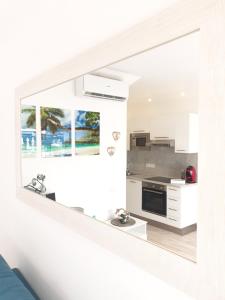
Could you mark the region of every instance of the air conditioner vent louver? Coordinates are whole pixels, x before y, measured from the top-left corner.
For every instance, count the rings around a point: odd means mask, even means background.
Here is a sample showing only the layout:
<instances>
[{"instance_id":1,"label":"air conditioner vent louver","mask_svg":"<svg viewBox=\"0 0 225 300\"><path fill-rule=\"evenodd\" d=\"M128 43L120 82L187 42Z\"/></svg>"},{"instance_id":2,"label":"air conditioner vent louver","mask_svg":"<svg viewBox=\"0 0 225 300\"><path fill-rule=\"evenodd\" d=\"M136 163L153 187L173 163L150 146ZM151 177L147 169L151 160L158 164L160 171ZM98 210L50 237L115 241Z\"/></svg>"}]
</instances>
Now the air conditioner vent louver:
<instances>
[{"instance_id":1,"label":"air conditioner vent louver","mask_svg":"<svg viewBox=\"0 0 225 300\"><path fill-rule=\"evenodd\" d=\"M123 101L127 99L128 98L129 86L125 83L121 81L103 77L94 75L90 75L88 74L76 79L76 95L79 96L85 96L98 98L102 98L112 100Z\"/></svg>"},{"instance_id":2,"label":"air conditioner vent louver","mask_svg":"<svg viewBox=\"0 0 225 300\"><path fill-rule=\"evenodd\" d=\"M91 92L85 92L84 95L89 96L95 97L98 98L103 98L115 100L119 100L123 101L127 99L124 97L114 96L106 94L103 94Z\"/></svg>"}]
</instances>

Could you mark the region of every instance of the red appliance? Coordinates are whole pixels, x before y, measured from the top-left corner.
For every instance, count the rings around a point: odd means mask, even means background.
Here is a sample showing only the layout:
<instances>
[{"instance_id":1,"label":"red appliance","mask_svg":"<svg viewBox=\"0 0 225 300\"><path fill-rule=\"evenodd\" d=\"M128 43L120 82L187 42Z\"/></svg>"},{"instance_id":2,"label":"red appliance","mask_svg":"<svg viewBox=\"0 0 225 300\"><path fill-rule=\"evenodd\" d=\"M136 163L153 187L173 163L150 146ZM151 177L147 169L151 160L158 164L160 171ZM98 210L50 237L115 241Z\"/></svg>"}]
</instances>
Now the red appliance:
<instances>
[{"instance_id":1,"label":"red appliance","mask_svg":"<svg viewBox=\"0 0 225 300\"><path fill-rule=\"evenodd\" d=\"M196 170L193 166L188 166L186 169L185 178L187 183L196 183L197 179L197 175Z\"/></svg>"}]
</instances>

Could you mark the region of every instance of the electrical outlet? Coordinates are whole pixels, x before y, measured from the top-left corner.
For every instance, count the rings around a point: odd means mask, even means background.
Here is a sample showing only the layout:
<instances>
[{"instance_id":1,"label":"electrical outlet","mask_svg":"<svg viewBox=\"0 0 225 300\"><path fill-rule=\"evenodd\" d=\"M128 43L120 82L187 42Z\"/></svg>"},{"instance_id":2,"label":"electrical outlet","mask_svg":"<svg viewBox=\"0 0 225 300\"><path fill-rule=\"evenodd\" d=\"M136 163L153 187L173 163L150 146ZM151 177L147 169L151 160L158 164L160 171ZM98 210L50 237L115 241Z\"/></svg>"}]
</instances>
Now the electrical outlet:
<instances>
[{"instance_id":1,"label":"electrical outlet","mask_svg":"<svg viewBox=\"0 0 225 300\"><path fill-rule=\"evenodd\" d=\"M146 168L155 168L155 164L151 163L146 163Z\"/></svg>"}]
</instances>

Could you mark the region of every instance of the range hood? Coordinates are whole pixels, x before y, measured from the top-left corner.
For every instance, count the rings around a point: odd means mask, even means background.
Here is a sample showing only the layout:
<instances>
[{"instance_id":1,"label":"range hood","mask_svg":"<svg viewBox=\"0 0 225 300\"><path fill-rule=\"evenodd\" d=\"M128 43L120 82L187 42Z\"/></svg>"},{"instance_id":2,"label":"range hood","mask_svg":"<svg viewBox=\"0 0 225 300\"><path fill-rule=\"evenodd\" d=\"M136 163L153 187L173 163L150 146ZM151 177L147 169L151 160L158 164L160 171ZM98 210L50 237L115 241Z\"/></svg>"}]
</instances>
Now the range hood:
<instances>
[{"instance_id":1,"label":"range hood","mask_svg":"<svg viewBox=\"0 0 225 300\"><path fill-rule=\"evenodd\" d=\"M171 147L175 147L175 140L169 139L153 139L155 140L151 140L151 142L150 142L152 146L158 146Z\"/></svg>"}]
</instances>

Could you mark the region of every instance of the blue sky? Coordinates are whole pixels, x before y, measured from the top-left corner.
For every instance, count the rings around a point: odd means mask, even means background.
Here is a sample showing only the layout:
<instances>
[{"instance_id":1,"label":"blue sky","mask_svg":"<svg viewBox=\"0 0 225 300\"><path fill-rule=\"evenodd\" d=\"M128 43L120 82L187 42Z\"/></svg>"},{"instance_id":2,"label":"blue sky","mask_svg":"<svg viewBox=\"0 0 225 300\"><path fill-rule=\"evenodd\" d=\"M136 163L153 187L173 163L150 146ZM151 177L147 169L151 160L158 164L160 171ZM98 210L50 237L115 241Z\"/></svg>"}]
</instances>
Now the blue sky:
<instances>
[{"instance_id":1,"label":"blue sky","mask_svg":"<svg viewBox=\"0 0 225 300\"><path fill-rule=\"evenodd\" d=\"M85 127L85 119L86 111L84 111L78 110L80 111L76 111L75 118L75 127L77 128L81 127Z\"/></svg>"}]
</instances>

